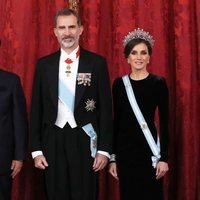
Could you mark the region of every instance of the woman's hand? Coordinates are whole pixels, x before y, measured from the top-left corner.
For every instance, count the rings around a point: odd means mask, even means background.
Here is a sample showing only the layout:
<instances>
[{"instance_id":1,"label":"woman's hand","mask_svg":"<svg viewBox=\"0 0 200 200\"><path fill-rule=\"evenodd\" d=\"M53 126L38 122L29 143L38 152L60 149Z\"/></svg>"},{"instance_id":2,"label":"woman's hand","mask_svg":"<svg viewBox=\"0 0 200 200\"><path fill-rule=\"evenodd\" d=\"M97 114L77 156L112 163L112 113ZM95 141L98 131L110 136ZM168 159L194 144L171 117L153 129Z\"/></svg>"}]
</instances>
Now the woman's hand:
<instances>
[{"instance_id":1,"label":"woman's hand","mask_svg":"<svg viewBox=\"0 0 200 200\"><path fill-rule=\"evenodd\" d=\"M156 167L156 179L159 179L163 177L169 169L168 164L168 163L161 161L159 161Z\"/></svg>"},{"instance_id":2,"label":"woman's hand","mask_svg":"<svg viewBox=\"0 0 200 200\"><path fill-rule=\"evenodd\" d=\"M109 164L109 172L114 178L118 180L117 169L117 167L116 162L113 162Z\"/></svg>"}]
</instances>

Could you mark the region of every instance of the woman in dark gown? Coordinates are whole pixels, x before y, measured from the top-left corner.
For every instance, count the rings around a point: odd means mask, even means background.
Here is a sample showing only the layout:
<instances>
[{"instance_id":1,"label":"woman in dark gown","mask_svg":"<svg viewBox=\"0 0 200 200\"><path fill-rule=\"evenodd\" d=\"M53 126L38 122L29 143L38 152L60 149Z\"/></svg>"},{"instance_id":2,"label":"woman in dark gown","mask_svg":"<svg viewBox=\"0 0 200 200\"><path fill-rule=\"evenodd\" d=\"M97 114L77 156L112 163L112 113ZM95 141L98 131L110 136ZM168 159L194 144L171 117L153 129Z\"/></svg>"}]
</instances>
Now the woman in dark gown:
<instances>
[{"instance_id":1,"label":"woman in dark gown","mask_svg":"<svg viewBox=\"0 0 200 200\"><path fill-rule=\"evenodd\" d=\"M124 53L127 60L131 67L131 72L129 75L129 79L134 92L137 103L144 117L152 135L157 144L158 135L155 122L155 115L156 109L158 109L159 119L159 124L160 156L161 156L155 168L153 167L151 158L153 154L149 145L146 140L129 102L123 82L122 78L118 78L114 81L113 88L114 118L114 133L115 137L114 144L114 153L116 157L112 154L109 168L109 172L117 179L119 179L120 191L121 200L128 200L132 199L141 200L162 200L162 178L168 170L168 106L168 89L164 78L152 74L147 71L147 65L149 62L152 51L152 47L154 42L153 38L146 32L140 29L137 29L127 35L124 40Z\"/></svg>"}]
</instances>

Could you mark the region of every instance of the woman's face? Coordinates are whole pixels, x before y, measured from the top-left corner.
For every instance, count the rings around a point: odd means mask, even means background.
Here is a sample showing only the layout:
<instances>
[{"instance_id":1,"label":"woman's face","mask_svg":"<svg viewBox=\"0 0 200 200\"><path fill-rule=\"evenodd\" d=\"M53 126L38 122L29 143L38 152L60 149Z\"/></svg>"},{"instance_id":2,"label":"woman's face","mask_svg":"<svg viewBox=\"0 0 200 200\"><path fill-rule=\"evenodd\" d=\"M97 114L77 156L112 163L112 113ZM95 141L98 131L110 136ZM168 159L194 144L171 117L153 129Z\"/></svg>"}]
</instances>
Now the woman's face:
<instances>
[{"instance_id":1,"label":"woman's face","mask_svg":"<svg viewBox=\"0 0 200 200\"><path fill-rule=\"evenodd\" d=\"M127 59L127 62L131 65L132 69L137 70L141 70L146 69L147 64L149 63L150 57L147 46L143 43L138 43L140 44L135 45L131 51Z\"/></svg>"}]
</instances>

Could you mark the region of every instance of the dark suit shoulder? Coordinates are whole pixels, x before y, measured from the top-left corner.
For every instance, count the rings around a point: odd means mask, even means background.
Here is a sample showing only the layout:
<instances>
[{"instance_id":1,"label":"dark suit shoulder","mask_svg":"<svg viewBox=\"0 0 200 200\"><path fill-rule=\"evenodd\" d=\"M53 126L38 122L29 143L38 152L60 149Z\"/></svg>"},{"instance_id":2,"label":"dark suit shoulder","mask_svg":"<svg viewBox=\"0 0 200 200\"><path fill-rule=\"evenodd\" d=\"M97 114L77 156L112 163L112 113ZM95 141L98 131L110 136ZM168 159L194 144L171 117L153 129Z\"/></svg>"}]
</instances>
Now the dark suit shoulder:
<instances>
[{"instance_id":1,"label":"dark suit shoulder","mask_svg":"<svg viewBox=\"0 0 200 200\"><path fill-rule=\"evenodd\" d=\"M57 51L50 54L44 56L38 59L41 60L46 59L44 60L48 59L51 59L52 57L59 56L61 51L59 50L57 50Z\"/></svg>"},{"instance_id":2,"label":"dark suit shoulder","mask_svg":"<svg viewBox=\"0 0 200 200\"><path fill-rule=\"evenodd\" d=\"M93 59L97 61L104 61L104 63L106 59L102 56L96 53L86 50L82 48L81 49L81 55L86 56L84 57L88 57L88 59Z\"/></svg>"},{"instance_id":3,"label":"dark suit shoulder","mask_svg":"<svg viewBox=\"0 0 200 200\"><path fill-rule=\"evenodd\" d=\"M42 57L38 59L38 62L44 62L42 61L46 62L50 61L50 62L56 58L59 58L60 56L60 50L57 51Z\"/></svg>"},{"instance_id":4,"label":"dark suit shoulder","mask_svg":"<svg viewBox=\"0 0 200 200\"><path fill-rule=\"evenodd\" d=\"M47 67L52 66L58 66L60 57L60 50L57 51L51 54L45 56L38 59L36 67L36 71L39 70L39 71L42 70L46 70Z\"/></svg>"},{"instance_id":5,"label":"dark suit shoulder","mask_svg":"<svg viewBox=\"0 0 200 200\"><path fill-rule=\"evenodd\" d=\"M12 72L9 72L1 69L0 72L0 79L8 81L7 83L9 83L9 81L16 81L20 79L18 75Z\"/></svg>"}]
</instances>

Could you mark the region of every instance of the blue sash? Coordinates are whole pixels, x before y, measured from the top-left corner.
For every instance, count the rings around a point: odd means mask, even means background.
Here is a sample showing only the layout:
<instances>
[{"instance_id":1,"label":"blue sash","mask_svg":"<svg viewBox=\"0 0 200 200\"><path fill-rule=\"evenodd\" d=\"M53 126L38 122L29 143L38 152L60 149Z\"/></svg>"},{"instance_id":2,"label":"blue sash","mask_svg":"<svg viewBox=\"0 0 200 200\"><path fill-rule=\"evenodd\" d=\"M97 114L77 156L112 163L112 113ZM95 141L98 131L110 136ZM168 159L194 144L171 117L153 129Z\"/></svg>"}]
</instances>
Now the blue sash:
<instances>
[{"instance_id":1,"label":"blue sash","mask_svg":"<svg viewBox=\"0 0 200 200\"><path fill-rule=\"evenodd\" d=\"M63 81L59 79L59 97L61 101L65 103L66 107L67 105L68 107L71 111L72 113L74 110L74 99L75 97L71 92L66 86L63 82Z\"/></svg>"},{"instance_id":2,"label":"blue sash","mask_svg":"<svg viewBox=\"0 0 200 200\"><path fill-rule=\"evenodd\" d=\"M138 105L136 100L135 97L130 81L128 75L126 75L122 77L123 82L125 86L126 91L130 104L138 122L149 145L154 156L152 156L152 166L155 168L161 156L160 153L160 147L159 136L157 142L159 143L157 144L156 144L148 126Z\"/></svg>"},{"instance_id":3,"label":"blue sash","mask_svg":"<svg viewBox=\"0 0 200 200\"><path fill-rule=\"evenodd\" d=\"M85 132L90 138L90 144L91 156L94 158L96 156L97 148L97 135L91 123L90 123L82 127L82 128Z\"/></svg>"}]
</instances>

